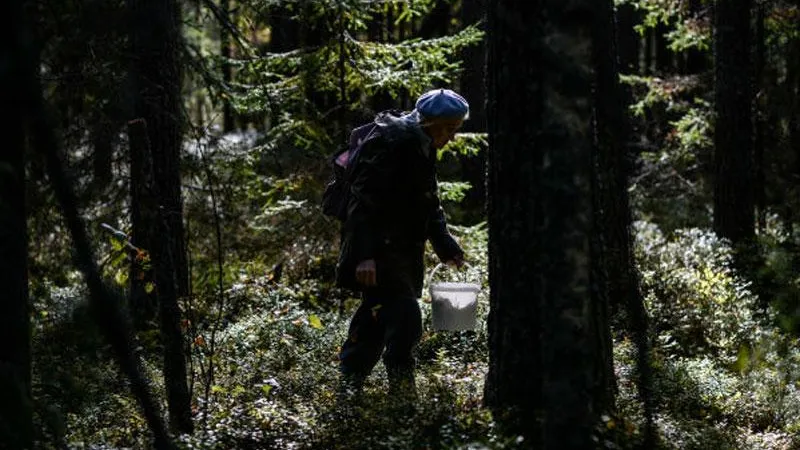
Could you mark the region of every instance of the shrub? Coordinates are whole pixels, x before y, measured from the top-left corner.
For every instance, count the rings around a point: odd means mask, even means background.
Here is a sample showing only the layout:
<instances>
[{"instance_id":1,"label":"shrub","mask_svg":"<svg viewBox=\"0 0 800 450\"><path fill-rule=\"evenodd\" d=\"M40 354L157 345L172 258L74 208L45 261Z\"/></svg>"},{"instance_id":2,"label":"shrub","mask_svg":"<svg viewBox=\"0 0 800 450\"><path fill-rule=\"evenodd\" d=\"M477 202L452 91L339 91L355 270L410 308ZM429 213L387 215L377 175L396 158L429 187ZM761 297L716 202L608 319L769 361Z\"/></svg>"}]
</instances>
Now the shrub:
<instances>
[{"instance_id":1,"label":"shrub","mask_svg":"<svg viewBox=\"0 0 800 450\"><path fill-rule=\"evenodd\" d=\"M636 222L635 253L641 276L643 294L659 347L687 356L707 353L724 358L729 364L734 362L741 347L759 340L761 330L754 316L758 298L750 291L750 283L736 274L732 267L732 253L729 245L711 232L698 229L677 229L671 237L667 237L653 223Z\"/></svg>"}]
</instances>

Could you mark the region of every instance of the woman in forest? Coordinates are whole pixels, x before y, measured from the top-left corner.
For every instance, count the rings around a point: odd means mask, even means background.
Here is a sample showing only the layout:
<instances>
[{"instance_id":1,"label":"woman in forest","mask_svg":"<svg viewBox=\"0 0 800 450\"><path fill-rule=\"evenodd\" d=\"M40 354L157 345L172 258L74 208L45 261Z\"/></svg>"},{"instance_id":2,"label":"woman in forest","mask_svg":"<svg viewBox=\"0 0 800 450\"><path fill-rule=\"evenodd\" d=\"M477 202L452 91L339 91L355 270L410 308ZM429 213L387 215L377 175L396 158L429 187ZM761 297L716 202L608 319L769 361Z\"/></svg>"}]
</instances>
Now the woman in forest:
<instances>
[{"instance_id":1,"label":"woman in forest","mask_svg":"<svg viewBox=\"0 0 800 450\"><path fill-rule=\"evenodd\" d=\"M337 272L337 282L339 286L362 291L362 301L351 321L347 338L341 347L340 358L341 383L340 399L351 399L359 394L366 378L382 356L388 375L391 397L412 401L416 397L414 375L415 361L412 353L421 336L422 326L418 302L423 286L425 241L429 239L440 261L461 267L465 254L447 230L445 218L438 196L435 164L437 151L450 141L468 115L469 105L465 99L451 90L437 89L419 96L413 112L397 115L386 112L378 114L374 121L377 126L362 145L350 179L350 193Z\"/></svg>"}]
</instances>

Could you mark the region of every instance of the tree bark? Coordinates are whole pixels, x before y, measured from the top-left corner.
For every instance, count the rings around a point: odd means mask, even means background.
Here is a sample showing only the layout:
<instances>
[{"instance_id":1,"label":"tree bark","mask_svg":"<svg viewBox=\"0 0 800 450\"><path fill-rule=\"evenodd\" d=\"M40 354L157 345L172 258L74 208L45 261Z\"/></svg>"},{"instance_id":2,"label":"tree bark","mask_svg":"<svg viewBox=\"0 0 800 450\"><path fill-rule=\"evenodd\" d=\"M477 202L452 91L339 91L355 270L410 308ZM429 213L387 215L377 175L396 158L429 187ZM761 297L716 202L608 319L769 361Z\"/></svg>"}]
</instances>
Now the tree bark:
<instances>
[{"instance_id":1,"label":"tree bark","mask_svg":"<svg viewBox=\"0 0 800 450\"><path fill-rule=\"evenodd\" d=\"M471 132L486 132L486 126L486 36L477 45L469 46L463 50L462 57L465 69L460 79L461 92L470 104L470 118L464 123L463 130ZM463 26L472 25L486 20L486 0L472 0L463 3L461 11L461 21ZM485 31L486 27L484 23L480 28Z\"/></svg>"},{"instance_id":2,"label":"tree bark","mask_svg":"<svg viewBox=\"0 0 800 450\"><path fill-rule=\"evenodd\" d=\"M627 312L627 329L632 335L637 347L638 385L646 416L645 443L644 448L652 448L655 435L652 420L651 371L650 367L647 316L635 267L631 227L632 217L628 192L629 156L627 147L629 128L625 113L625 95L619 81L615 44L617 32L614 27L614 9L612 0L601 0L597 2L598 14L595 24L593 53L595 72L594 122L595 130L594 168L595 172L593 188L594 195L595 229L593 236L592 269L595 298L592 302L598 335L595 341L598 365L596 371L597 386L595 396L607 410L613 410L616 383L613 368L613 346L610 331L610 311Z\"/></svg>"},{"instance_id":3,"label":"tree bark","mask_svg":"<svg viewBox=\"0 0 800 450\"><path fill-rule=\"evenodd\" d=\"M760 233L766 232L766 197L764 155L765 140L764 135L766 126L765 95L764 68L766 52L765 19L765 7L762 3L756 7L756 19L755 42L756 48L754 66L754 83L755 88L754 103L755 123L753 145L754 170L755 174L754 187L754 194L755 208L757 212L757 227Z\"/></svg>"},{"instance_id":4,"label":"tree bark","mask_svg":"<svg viewBox=\"0 0 800 450\"><path fill-rule=\"evenodd\" d=\"M772 129L778 131L778 136L775 143L775 148L780 150L779 168L782 176L788 185L789 189L776 188L777 197L775 202L779 207L779 213L790 242L794 238L795 224L796 197L798 189L797 184L793 179L800 166L794 146L798 139L798 114L800 102L797 92L797 87L800 82L800 65L795 58L800 54L800 41L789 41L783 56L783 67L778 68L773 78L777 80L784 78L775 91L774 99L770 108Z\"/></svg>"},{"instance_id":5,"label":"tree bark","mask_svg":"<svg viewBox=\"0 0 800 450\"><path fill-rule=\"evenodd\" d=\"M151 250L156 243L157 229L151 226L158 223L158 205L150 153L151 151L147 134L147 127L144 119L135 119L128 124L130 189L131 204L130 208L133 242L140 250L131 261L129 280L129 305L136 329L141 331L154 328L153 322L157 319L158 301L156 293L148 288L155 284Z\"/></svg>"},{"instance_id":6,"label":"tree bark","mask_svg":"<svg viewBox=\"0 0 800 450\"><path fill-rule=\"evenodd\" d=\"M643 63L644 65L641 71L642 74L647 75L653 75L654 73L653 59L654 49L654 37L655 31L651 28L647 28L644 33L643 40L644 38L644 54Z\"/></svg>"},{"instance_id":7,"label":"tree bark","mask_svg":"<svg viewBox=\"0 0 800 450\"><path fill-rule=\"evenodd\" d=\"M715 50L716 112L715 139L714 229L721 236L729 239L735 244L742 244L754 237L754 207L751 134L750 41L750 18L751 0L744 0L740 2L720 1L715 5Z\"/></svg>"},{"instance_id":8,"label":"tree bark","mask_svg":"<svg viewBox=\"0 0 800 450\"><path fill-rule=\"evenodd\" d=\"M387 8L385 16L385 21L384 25L385 29L385 37L384 42L396 42L395 29L395 20L392 8Z\"/></svg>"},{"instance_id":9,"label":"tree bark","mask_svg":"<svg viewBox=\"0 0 800 450\"><path fill-rule=\"evenodd\" d=\"M274 7L269 18L270 23L271 35L269 47L269 51L274 52L285 52L299 47L300 35L300 26L297 20L292 17L291 12L284 8Z\"/></svg>"},{"instance_id":10,"label":"tree bark","mask_svg":"<svg viewBox=\"0 0 800 450\"><path fill-rule=\"evenodd\" d=\"M629 295L635 292L632 283L632 264L630 248L630 215L626 185L625 156L626 156L621 89L619 85L614 40L613 13L613 5L610 0L596 0L598 4L598 11L593 32L593 61L595 70L593 123L594 127L593 175L594 223L592 263L593 292L596 296L592 303L595 308L593 316L598 322L597 329L599 333L595 343L601 366L596 369L598 384L597 398L603 399L607 409L613 409L615 384L613 367L608 300L624 306Z\"/></svg>"},{"instance_id":11,"label":"tree bark","mask_svg":"<svg viewBox=\"0 0 800 450\"><path fill-rule=\"evenodd\" d=\"M641 39L634 28L640 19L640 15L634 6L628 2L619 6L617 17L617 43L620 71L625 74L638 74L640 69L640 57Z\"/></svg>"},{"instance_id":12,"label":"tree bark","mask_svg":"<svg viewBox=\"0 0 800 450\"><path fill-rule=\"evenodd\" d=\"M367 39L372 42L384 42L383 34L384 32L385 15L383 13L383 9L379 11L374 11L371 15L367 25Z\"/></svg>"},{"instance_id":13,"label":"tree bark","mask_svg":"<svg viewBox=\"0 0 800 450\"><path fill-rule=\"evenodd\" d=\"M449 23L452 15L450 1L446 0L435 0L435 5L429 14L423 20L417 33L422 39L430 39L447 35L449 30Z\"/></svg>"},{"instance_id":14,"label":"tree bark","mask_svg":"<svg viewBox=\"0 0 800 450\"><path fill-rule=\"evenodd\" d=\"M180 169L180 153L182 142L181 74L179 52L182 43L180 27L180 8L177 0L129 0L132 14L132 40L134 60L132 74L137 91L135 97L135 117L145 119L154 179L155 200L158 210L156 223L141 224L153 232L153 240L144 246L150 251L155 277L155 291L158 299L160 327L164 354L164 374L167 391L170 426L176 432L192 432L192 425L183 337L181 333L179 299L188 295L188 264L185 245ZM136 240L142 229L134 224L134 244L141 246Z\"/></svg>"},{"instance_id":15,"label":"tree bark","mask_svg":"<svg viewBox=\"0 0 800 450\"><path fill-rule=\"evenodd\" d=\"M788 143L792 153L789 157L793 162L790 170L791 190L791 194L787 203L789 209L786 215L787 221L792 224L788 229L790 233L790 239L794 237L795 223L795 213L797 209L797 200L800 196L800 185L798 181L800 174L800 131L800 60L800 40L791 43L786 62L787 71L786 82L786 90L790 98L790 103L788 123Z\"/></svg>"},{"instance_id":16,"label":"tree bark","mask_svg":"<svg viewBox=\"0 0 800 450\"><path fill-rule=\"evenodd\" d=\"M486 86L485 82L486 68L486 36L476 45L465 48L462 55L465 69L460 78L460 91L470 104L470 116L463 126L464 132L486 133ZM476 156L461 156L462 169L465 180L470 183L472 187L468 192L463 203L468 210L479 212L480 221L485 216L486 194L486 149L482 148ZM467 2L463 2L461 8L461 21L464 26L475 24L485 20L486 12L486 0L473 0ZM485 22L480 28L485 31Z\"/></svg>"},{"instance_id":17,"label":"tree bark","mask_svg":"<svg viewBox=\"0 0 800 450\"><path fill-rule=\"evenodd\" d=\"M28 244L25 197L25 157L27 128L31 99L26 96L29 92L19 88L35 77L38 56L33 45L33 35L21 0L10 0L0 7L4 23L0 30L0 56L7 63L0 65L0 104L4 111L1 127L5 147L0 153L0 256L0 283L4 290L0 305L0 442L12 448L33 449L31 386L30 314L27 270Z\"/></svg>"},{"instance_id":18,"label":"tree bark","mask_svg":"<svg viewBox=\"0 0 800 450\"><path fill-rule=\"evenodd\" d=\"M668 28L664 23L659 23L654 30L655 36L655 74L662 77L667 75L671 72L673 55L671 50L669 49L666 34L668 32Z\"/></svg>"},{"instance_id":19,"label":"tree bark","mask_svg":"<svg viewBox=\"0 0 800 450\"><path fill-rule=\"evenodd\" d=\"M488 120L490 145L489 162L489 274L491 288L489 326L490 365L486 383L485 401L502 424L525 437L526 446L544 449L592 449L591 435L602 405L595 397L595 369L599 361L592 342L597 338L590 287L590 241L592 229L591 170L591 35L594 10L592 1L541 0L534 2L491 0L488 9Z\"/></svg>"},{"instance_id":20,"label":"tree bark","mask_svg":"<svg viewBox=\"0 0 800 450\"><path fill-rule=\"evenodd\" d=\"M220 27L220 45L221 55L224 60L221 66L223 82L228 88L232 81L232 68L228 61L231 57L231 41L230 32L227 27L221 24ZM226 134L234 131L236 126L234 112L229 98L226 96L223 100L223 129ZM226 21L230 22L230 0L220 0L220 11Z\"/></svg>"},{"instance_id":21,"label":"tree bark","mask_svg":"<svg viewBox=\"0 0 800 450\"><path fill-rule=\"evenodd\" d=\"M94 188L99 192L108 187L113 178L112 168L114 149L114 130L109 122L105 120L101 117L94 118L95 122L92 132L93 150L94 151L92 160L93 164Z\"/></svg>"}]
</instances>

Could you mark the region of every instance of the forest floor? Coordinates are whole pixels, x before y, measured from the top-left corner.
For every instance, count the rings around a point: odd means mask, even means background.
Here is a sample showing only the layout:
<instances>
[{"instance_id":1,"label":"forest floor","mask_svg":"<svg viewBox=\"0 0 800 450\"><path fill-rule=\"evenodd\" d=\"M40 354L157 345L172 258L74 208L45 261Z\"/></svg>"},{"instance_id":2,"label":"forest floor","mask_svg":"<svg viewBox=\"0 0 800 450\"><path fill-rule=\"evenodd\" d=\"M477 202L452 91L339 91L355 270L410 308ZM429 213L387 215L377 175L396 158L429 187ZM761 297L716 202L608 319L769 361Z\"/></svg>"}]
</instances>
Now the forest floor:
<instances>
[{"instance_id":1,"label":"forest floor","mask_svg":"<svg viewBox=\"0 0 800 450\"><path fill-rule=\"evenodd\" d=\"M430 329L430 302L421 301L425 331L417 352L419 400L415 412L403 412L388 398L385 369L379 364L368 381L358 420L345 420L336 412L337 354L357 301L351 298L338 310L319 297L318 282L310 279L274 285L262 277L244 276L228 290L228 299L238 312L225 316L215 334L197 334L193 362L196 433L178 438L183 448L202 449L513 449L526 447L520 437L503 435L481 402L488 358L486 323L488 288L479 296L479 327L476 331L436 332ZM800 366L797 339L778 328L773 319L750 312L756 300L726 264L726 247L701 230L687 230L668 238L651 224L637 226L637 253L652 329L656 421L661 449L800 449L800 392L797 388ZM36 393L50 405L39 410L44 435L76 449L146 448L148 432L124 381L105 352L87 352L101 340L88 340L79 313L57 326L39 327L34 350L38 353ZM616 415L604 415L598 426L597 448L632 449L641 438L644 421L634 378L635 357L632 343L616 334L614 351L618 390ZM145 368L157 393L162 393L158 352L145 352ZM205 386L200 375L206 369L212 354L216 368L214 382ZM485 229L470 230L472 246L485 246ZM476 259L476 275L486 283L484 255ZM71 350L47 352L54 342L75 344Z\"/></svg>"}]
</instances>

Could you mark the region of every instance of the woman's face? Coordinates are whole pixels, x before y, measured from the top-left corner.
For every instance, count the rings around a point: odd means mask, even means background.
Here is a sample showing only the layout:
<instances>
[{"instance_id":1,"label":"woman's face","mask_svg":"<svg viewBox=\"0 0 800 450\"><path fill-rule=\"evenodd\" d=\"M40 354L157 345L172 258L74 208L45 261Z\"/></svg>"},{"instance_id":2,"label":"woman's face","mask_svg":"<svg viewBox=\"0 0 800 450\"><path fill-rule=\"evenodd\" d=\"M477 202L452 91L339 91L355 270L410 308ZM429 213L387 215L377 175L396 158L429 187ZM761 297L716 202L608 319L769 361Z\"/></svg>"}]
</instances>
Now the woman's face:
<instances>
[{"instance_id":1,"label":"woman's face","mask_svg":"<svg viewBox=\"0 0 800 450\"><path fill-rule=\"evenodd\" d=\"M455 119L454 120L442 121L438 121L431 124L426 127L427 132L432 140L432 147L437 150L443 147L454 138L455 134L463 124L463 120Z\"/></svg>"}]
</instances>

